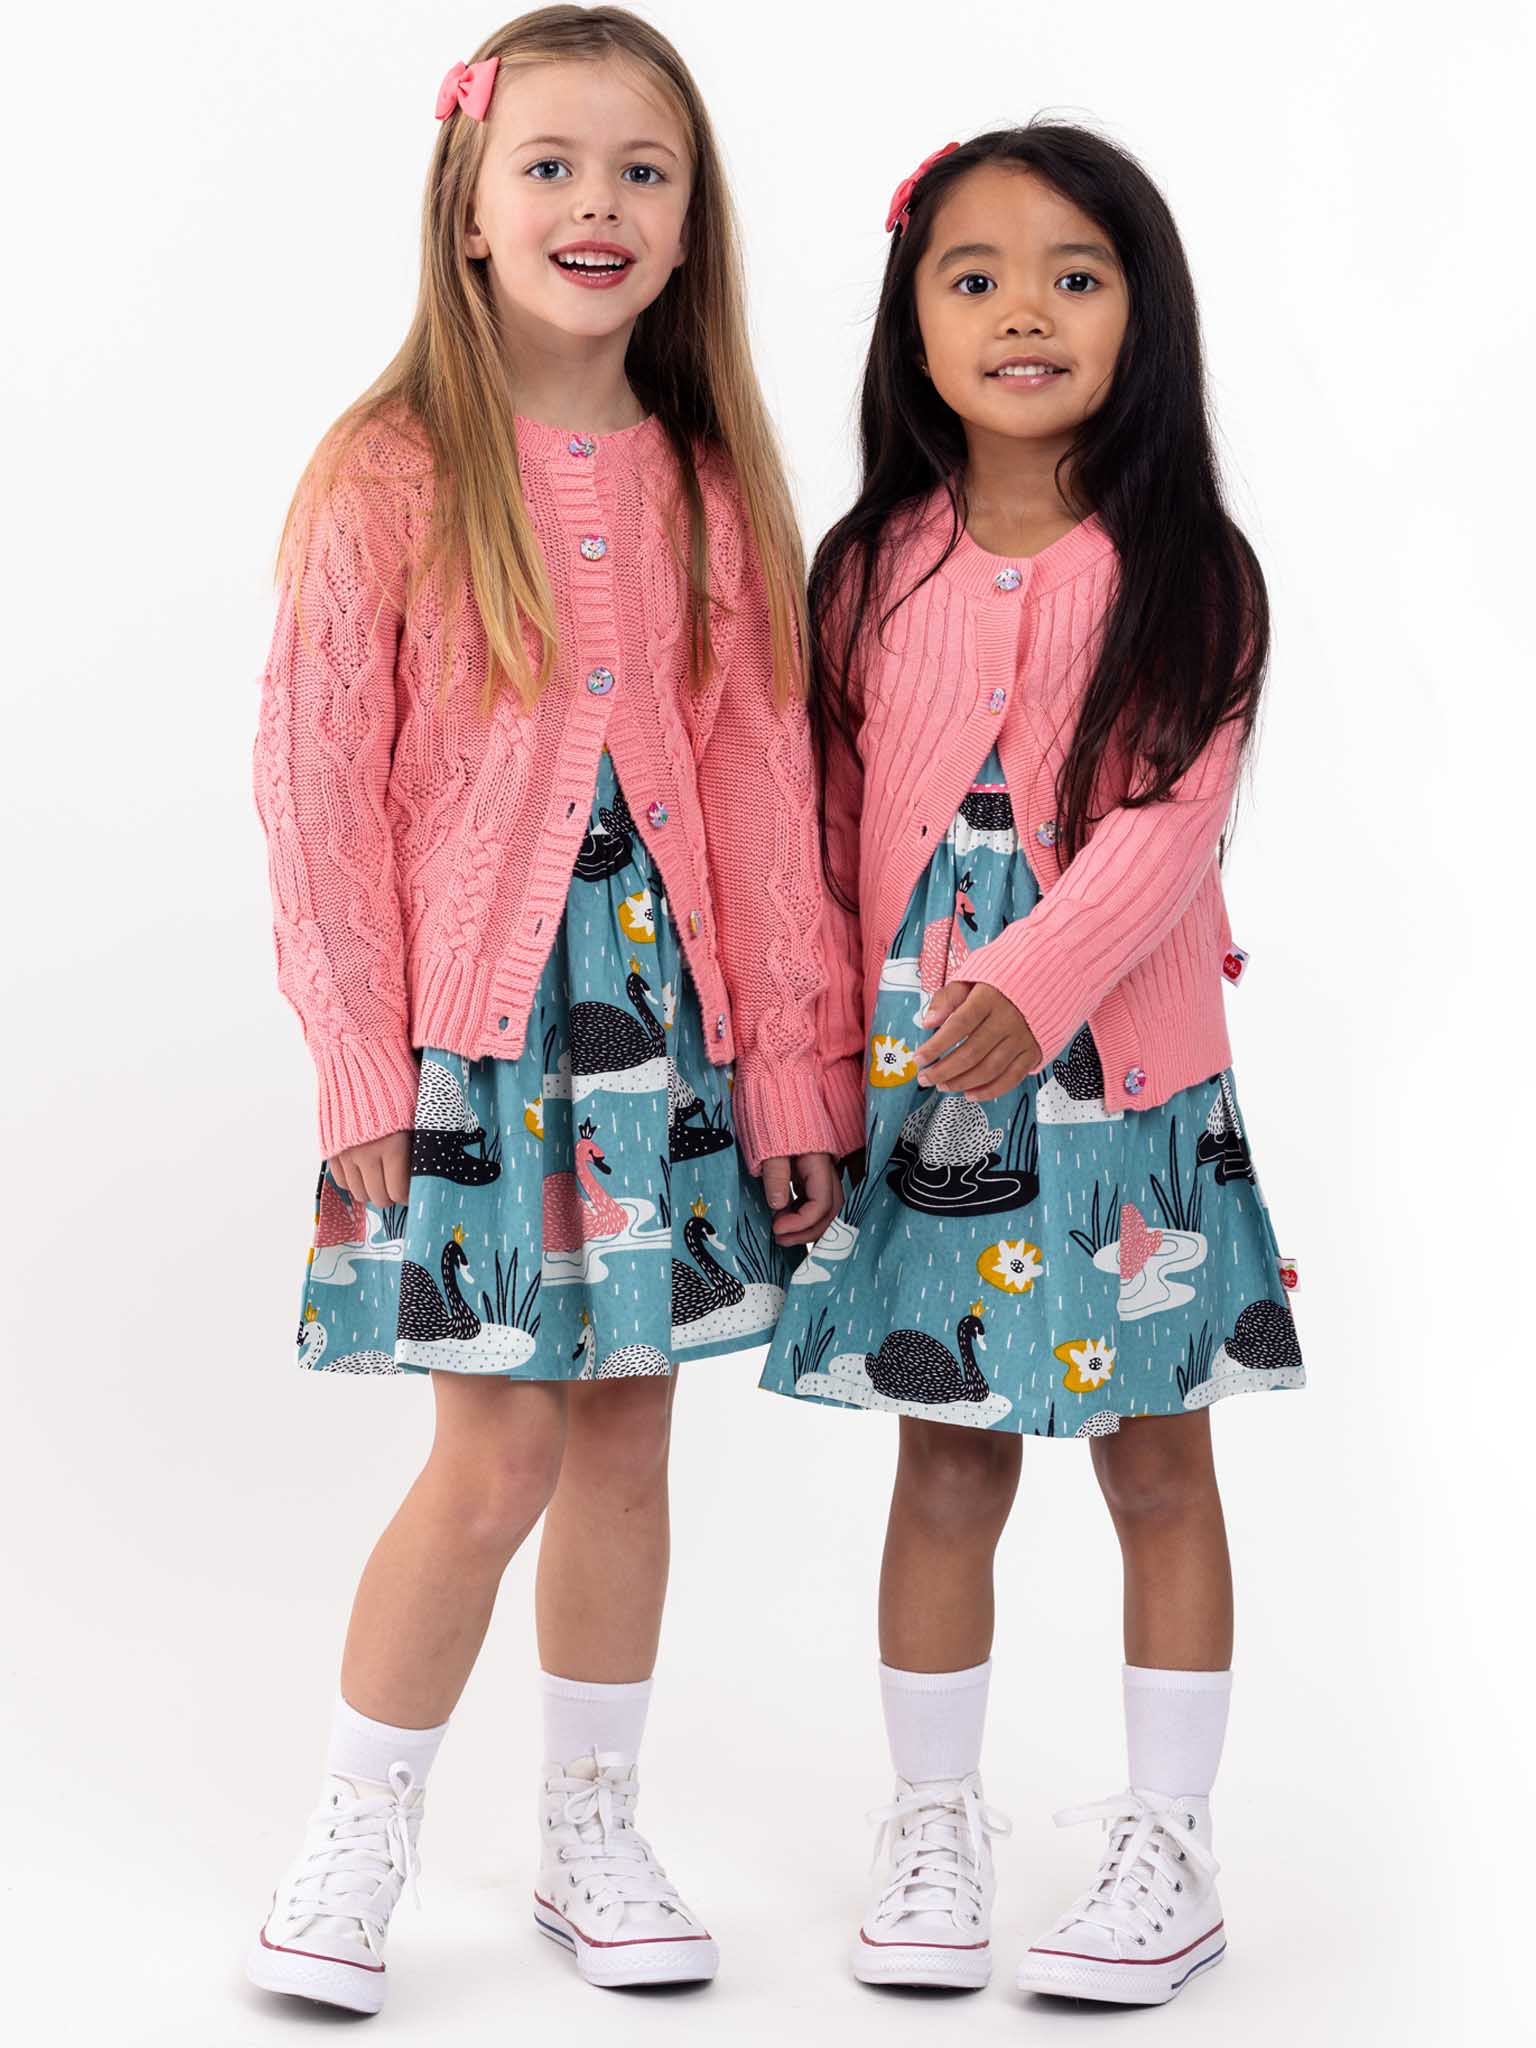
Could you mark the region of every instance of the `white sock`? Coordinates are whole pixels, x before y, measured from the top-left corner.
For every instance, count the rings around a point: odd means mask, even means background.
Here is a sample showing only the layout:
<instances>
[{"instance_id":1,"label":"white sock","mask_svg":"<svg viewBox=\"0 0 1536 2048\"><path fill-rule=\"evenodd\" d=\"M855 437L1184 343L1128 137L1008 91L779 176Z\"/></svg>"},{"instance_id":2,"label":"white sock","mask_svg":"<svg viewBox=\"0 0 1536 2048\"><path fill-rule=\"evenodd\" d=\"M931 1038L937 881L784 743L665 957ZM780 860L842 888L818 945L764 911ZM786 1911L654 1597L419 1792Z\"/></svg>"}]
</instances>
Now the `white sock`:
<instances>
[{"instance_id":1,"label":"white sock","mask_svg":"<svg viewBox=\"0 0 1536 2048\"><path fill-rule=\"evenodd\" d=\"M899 1670L881 1662L878 1667L892 1763L897 1775L911 1783L964 1778L979 1768L991 1666L990 1659L974 1667L946 1673L918 1673Z\"/></svg>"},{"instance_id":2,"label":"white sock","mask_svg":"<svg viewBox=\"0 0 1536 2048\"><path fill-rule=\"evenodd\" d=\"M417 1783L423 1784L449 1723L430 1728L400 1728L368 1718L338 1696L334 1710L327 1762L328 1773L385 1783L391 1766L397 1762L407 1765Z\"/></svg>"},{"instance_id":3,"label":"white sock","mask_svg":"<svg viewBox=\"0 0 1536 2048\"><path fill-rule=\"evenodd\" d=\"M1157 1792L1169 1797L1207 1797L1214 1783L1225 1736L1232 1679L1231 1671L1185 1671L1128 1665L1122 1666L1130 1786L1136 1790Z\"/></svg>"},{"instance_id":4,"label":"white sock","mask_svg":"<svg viewBox=\"0 0 1536 2048\"><path fill-rule=\"evenodd\" d=\"M607 1683L569 1679L541 1672L544 1726L544 1756L548 1762L567 1763L594 1750L616 1752L635 1759L641 1743L653 1680L624 1683Z\"/></svg>"}]
</instances>

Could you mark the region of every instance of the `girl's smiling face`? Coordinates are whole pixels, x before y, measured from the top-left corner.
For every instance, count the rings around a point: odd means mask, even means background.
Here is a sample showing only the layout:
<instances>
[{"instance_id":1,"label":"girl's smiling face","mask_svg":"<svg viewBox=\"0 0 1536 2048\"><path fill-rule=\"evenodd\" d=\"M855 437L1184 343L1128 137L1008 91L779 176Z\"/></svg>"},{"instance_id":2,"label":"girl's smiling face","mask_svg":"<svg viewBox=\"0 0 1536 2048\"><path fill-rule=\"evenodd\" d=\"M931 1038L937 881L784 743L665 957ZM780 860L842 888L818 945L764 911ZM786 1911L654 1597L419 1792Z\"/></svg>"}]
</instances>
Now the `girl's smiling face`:
<instances>
[{"instance_id":1,"label":"girl's smiling face","mask_svg":"<svg viewBox=\"0 0 1536 2048\"><path fill-rule=\"evenodd\" d=\"M492 290L506 338L539 330L585 339L603 339L627 328L655 300L684 256L691 167L687 136L679 116L633 67L607 60L599 62L539 63L503 72L498 80L465 248L471 257L488 259Z\"/></svg>"},{"instance_id":2,"label":"girl's smiling face","mask_svg":"<svg viewBox=\"0 0 1536 2048\"><path fill-rule=\"evenodd\" d=\"M1125 279L1102 228L1032 172L988 163L959 179L937 208L915 280L916 308L927 371L939 395L972 432L1019 440L1068 439L1078 423L1099 408L1109 390L1130 310ZM1030 363L1048 366L1041 375L1024 370Z\"/></svg>"}]
</instances>

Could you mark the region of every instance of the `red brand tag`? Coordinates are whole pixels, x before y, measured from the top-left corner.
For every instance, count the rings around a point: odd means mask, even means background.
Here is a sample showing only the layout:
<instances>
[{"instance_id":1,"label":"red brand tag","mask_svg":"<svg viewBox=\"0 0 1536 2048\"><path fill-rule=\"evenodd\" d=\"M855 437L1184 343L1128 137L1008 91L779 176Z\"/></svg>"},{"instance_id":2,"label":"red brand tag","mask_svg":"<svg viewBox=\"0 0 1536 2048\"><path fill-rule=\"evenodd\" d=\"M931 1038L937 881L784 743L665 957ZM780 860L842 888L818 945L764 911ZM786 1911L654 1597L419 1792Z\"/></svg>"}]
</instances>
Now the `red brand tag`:
<instances>
[{"instance_id":1,"label":"red brand tag","mask_svg":"<svg viewBox=\"0 0 1536 2048\"><path fill-rule=\"evenodd\" d=\"M1294 1259L1281 1257L1279 1268L1279 1274L1282 1284L1287 1291L1295 1291L1300 1283L1297 1264Z\"/></svg>"},{"instance_id":2,"label":"red brand tag","mask_svg":"<svg viewBox=\"0 0 1536 2048\"><path fill-rule=\"evenodd\" d=\"M1249 957L1245 950L1234 947L1225 954L1222 964L1223 976L1234 985L1241 980Z\"/></svg>"}]
</instances>

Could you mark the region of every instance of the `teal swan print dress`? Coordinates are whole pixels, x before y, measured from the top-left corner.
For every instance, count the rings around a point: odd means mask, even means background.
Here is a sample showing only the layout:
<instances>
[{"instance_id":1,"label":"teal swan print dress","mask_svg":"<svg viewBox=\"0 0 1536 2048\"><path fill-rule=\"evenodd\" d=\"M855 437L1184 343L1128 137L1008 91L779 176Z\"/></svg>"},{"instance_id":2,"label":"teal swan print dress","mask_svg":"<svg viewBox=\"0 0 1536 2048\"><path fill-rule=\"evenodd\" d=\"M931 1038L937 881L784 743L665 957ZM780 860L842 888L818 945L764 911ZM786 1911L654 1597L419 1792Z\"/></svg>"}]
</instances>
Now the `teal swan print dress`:
<instances>
[{"instance_id":1,"label":"teal swan print dress","mask_svg":"<svg viewBox=\"0 0 1536 2048\"><path fill-rule=\"evenodd\" d=\"M1287 1296L1295 1272L1281 1257L1252 1163L1230 1069L1145 1111L1108 1111L1098 1053L1086 1026L1044 1074L989 1102L916 1087L914 1059L930 995L965 972L965 955L1032 910L1039 888L1018 844L1010 799L995 749L983 766L916 888L881 973L866 1080L866 1172L839 1217L795 1270L760 1385L800 1399L1045 1436L1089 1437L1113 1433L1125 1418L1198 1410L1233 1392L1302 1386L1305 1376Z\"/></svg>"},{"instance_id":2,"label":"teal swan print dress","mask_svg":"<svg viewBox=\"0 0 1536 2048\"><path fill-rule=\"evenodd\" d=\"M535 992L524 1054L514 1060L425 1049L412 1140L409 1202L381 1210L356 1204L322 1167L298 1332L300 1366L347 1373L421 1374L436 1369L540 1381L664 1375L680 1360L736 1351L767 1339L783 1302L790 1263L772 1237L770 1212L739 1154L731 1122L729 1070L708 1062L699 1000L607 751L601 756L593 809L554 946Z\"/></svg>"}]
</instances>

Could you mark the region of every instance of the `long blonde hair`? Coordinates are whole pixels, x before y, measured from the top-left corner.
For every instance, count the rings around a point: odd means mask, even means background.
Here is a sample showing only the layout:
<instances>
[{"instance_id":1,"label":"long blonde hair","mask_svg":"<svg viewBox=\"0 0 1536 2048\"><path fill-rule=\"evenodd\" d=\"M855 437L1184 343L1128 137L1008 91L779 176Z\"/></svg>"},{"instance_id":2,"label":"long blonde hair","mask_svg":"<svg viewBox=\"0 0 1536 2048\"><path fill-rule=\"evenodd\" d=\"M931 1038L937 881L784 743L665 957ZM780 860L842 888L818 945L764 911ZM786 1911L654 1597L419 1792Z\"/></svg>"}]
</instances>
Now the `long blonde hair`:
<instances>
[{"instance_id":1,"label":"long blonde hair","mask_svg":"<svg viewBox=\"0 0 1536 2048\"><path fill-rule=\"evenodd\" d=\"M303 507L333 484L360 436L375 422L411 423L425 439L434 474L433 517L428 543L408 571L407 602L438 563L467 578L490 648L484 707L509 682L527 706L550 684L558 657L556 612L544 558L520 487L513 410L485 262L468 257L463 246L489 123L456 114L440 124L423 200L419 299L406 339L379 379L329 428L301 478L283 525L278 572L304 541ZM781 460L749 352L738 234L714 134L694 79L669 40L624 8L557 5L526 14L498 29L477 48L472 61L499 58L497 84L511 66L618 58L630 61L661 89L682 121L692 157L687 257L636 324L624 367L635 391L667 434L682 479L676 545L690 588L690 678L707 682L713 666L705 507L695 459L703 446L719 447L734 471L768 591L776 694L782 700L803 686L794 644L806 645L801 540ZM530 662L525 630L540 648L537 665Z\"/></svg>"}]
</instances>

